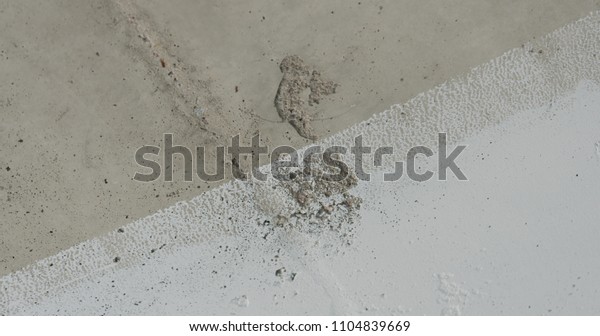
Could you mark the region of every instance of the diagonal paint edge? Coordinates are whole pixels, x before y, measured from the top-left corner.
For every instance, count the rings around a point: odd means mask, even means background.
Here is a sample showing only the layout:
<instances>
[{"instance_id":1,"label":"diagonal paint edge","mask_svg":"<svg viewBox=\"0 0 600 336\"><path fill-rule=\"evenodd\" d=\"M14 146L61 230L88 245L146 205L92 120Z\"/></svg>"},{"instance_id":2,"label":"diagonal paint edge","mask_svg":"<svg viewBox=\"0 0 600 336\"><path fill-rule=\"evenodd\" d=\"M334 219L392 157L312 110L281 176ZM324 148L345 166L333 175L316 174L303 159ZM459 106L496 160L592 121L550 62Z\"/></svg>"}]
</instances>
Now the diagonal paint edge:
<instances>
[{"instance_id":1,"label":"diagonal paint edge","mask_svg":"<svg viewBox=\"0 0 600 336\"><path fill-rule=\"evenodd\" d=\"M396 143L402 153L414 144L427 145L433 142L432 134L442 131L449 131L450 141L454 142L500 122L512 115L545 104L558 94L571 90L582 80L599 81L600 68L597 64L600 57L600 12L595 12L558 30L541 39L511 50L465 74L418 95L404 104L399 104L318 143L323 146L334 145L351 145L355 135L362 134L366 143L375 146ZM234 223L254 215L240 212L238 206L252 199L252 183L231 181L218 188L204 193L188 201L181 202L127 225L124 233L114 232L89 240L0 278L0 315L10 314L17 306L35 304L37 299L56 289L113 269L126 267L151 257L147 246L167 246L167 251L176 247L199 243L220 235L237 234L239 230ZM121 261L115 264L114 258L118 255ZM224 221L229 215L234 219Z\"/></svg>"}]
</instances>

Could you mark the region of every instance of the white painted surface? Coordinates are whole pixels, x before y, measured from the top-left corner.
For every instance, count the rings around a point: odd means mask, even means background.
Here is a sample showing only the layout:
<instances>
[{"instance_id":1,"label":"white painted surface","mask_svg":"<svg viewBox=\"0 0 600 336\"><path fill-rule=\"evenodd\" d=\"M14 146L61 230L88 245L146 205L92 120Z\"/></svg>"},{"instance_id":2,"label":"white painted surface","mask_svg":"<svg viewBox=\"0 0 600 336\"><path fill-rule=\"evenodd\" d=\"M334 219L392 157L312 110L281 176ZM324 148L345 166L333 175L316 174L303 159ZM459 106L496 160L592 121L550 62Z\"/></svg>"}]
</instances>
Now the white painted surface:
<instances>
[{"instance_id":1,"label":"white painted surface","mask_svg":"<svg viewBox=\"0 0 600 336\"><path fill-rule=\"evenodd\" d=\"M347 246L335 234L317 235L304 231L275 230L266 240L258 223L275 214L261 212L254 203L270 201L256 184L233 182L127 226L124 233L117 232L81 244L0 280L0 314L483 314L600 314L600 295L595 285L600 282L598 239L600 235L598 201L599 187L600 97L598 56L600 52L600 15L594 14L532 44L510 52L462 77L429 91L326 140L322 144L346 144L354 135L363 134L368 145L394 144L400 153L415 145L431 145L439 131L447 131L453 142L470 145L458 161L470 181L412 183L404 179L396 183L364 182L350 192L364 198L360 221L354 231L353 245ZM287 272L283 279L274 274L284 266ZM288 275L297 274L292 282Z\"/></svg>"}]
</instances>

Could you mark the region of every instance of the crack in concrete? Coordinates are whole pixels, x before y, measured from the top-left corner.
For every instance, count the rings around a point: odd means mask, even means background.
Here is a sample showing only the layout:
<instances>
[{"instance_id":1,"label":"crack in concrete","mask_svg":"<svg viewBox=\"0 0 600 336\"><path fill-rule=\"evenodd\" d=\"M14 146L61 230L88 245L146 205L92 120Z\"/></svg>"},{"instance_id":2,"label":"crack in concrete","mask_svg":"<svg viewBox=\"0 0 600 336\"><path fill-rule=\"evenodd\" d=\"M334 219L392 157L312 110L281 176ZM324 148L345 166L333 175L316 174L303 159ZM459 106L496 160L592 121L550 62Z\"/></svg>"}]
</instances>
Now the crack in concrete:
<instances>
[{"instance_id":1,"label":"crack in concrete","mask_svg":"<svg viewBox=\"0 0 600 336\"><path fill-rule=\"evenodd\" d=\"M175 48L180 47L156 27L149 15L131 0L107 0L108 6L113 11L116 25L121 24L123 32L130 39L129 47L133 52L134 57L144 62L160 86L156 88L164 93L172 100L173 110L185 118L190 124L210 133L215 137L219 138L223 136L222 131L209 126L206 117L206 113L221 110L223 106L222 100L211 92L210 80L202 80L192 75L198 70L192 65L188 64L177 55Z\"/></svg>"}]
</instances>

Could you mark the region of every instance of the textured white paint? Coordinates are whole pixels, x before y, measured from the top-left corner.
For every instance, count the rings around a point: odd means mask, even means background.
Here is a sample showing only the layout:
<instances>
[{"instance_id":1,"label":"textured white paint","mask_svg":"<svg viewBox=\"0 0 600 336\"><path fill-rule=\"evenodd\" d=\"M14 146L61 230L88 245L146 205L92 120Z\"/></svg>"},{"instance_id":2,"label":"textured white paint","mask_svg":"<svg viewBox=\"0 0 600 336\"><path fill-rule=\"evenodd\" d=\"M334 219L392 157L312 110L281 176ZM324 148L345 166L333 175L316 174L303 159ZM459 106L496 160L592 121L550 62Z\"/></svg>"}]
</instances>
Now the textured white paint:
<instances>
[{"instance_id":1,"label":"textured white paint","mask_svg":"<svg viewBox=\"0 0 600 336\"><path fill-rule=\"evenodd\" d=\"M0 279L0 314L414 314L599 314L600 296L594 286L600 279L597 257L600 253L597 203L599 190L597 147L600 137L600 90L597 85L600 74L600 13L594 13L536 42L511 51L451 81L320 142L324 145L349 145L355 135L363 134L366 143L373 146L394 145L398 154L415 145L433 145L439 131L448 132L452 142L470 145L459 163L471 181L413 183L404 179L396 183L364 182L350 192L365 199L350 247L337 232L311 233L308 222L299 230L275 230L264 239L265 229L257 224L275 215L274 210L294 205L281 196L270 196L268 185L235 181L128 225L123 233L116 232L83 243ZM286 272L282 278L275 276L275 271L285 266ZM345 217L333 218L333 225L341 224ZM405 160L399 156L387 160L387 170L392 160ZM282 204L268 208L276 199Z\"/></svg>"}]
</instances>

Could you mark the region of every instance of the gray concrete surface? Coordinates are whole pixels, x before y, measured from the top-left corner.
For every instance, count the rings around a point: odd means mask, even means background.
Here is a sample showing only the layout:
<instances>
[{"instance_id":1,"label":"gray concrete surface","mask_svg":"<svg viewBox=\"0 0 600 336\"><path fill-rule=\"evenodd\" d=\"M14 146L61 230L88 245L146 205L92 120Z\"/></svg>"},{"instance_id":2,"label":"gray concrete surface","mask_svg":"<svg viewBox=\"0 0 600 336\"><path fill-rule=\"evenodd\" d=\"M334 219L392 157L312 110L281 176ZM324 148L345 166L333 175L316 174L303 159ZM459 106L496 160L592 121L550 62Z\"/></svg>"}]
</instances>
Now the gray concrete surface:
<instances>
[{"instance_id":1,"label":"gray concrete surface","mask_svg":"<svg viewBox=\"0 0 600 336\"><path fill-rule=\"evenodd\" d=\"M77 243L114 229L181 200L188 199L215 185L202 182L184 183L180 176L177 182L142 184L131 179L138 168L133 159L136 148L148 144L159 145L164 133L174 133L177 144L217 146L236 133L247 139L259 130L269 145L288 144L299 146L309 143L289 125L280 122L272 102L281 78L278 64L285 55L297 54L340 86L337 92L313 109L316 133L322 138L399 103L528 41L600 8L600 1L585 0L565 2L556 0L494 1L457 0L449 1L312 1L294 2L254 1L236 3L178 0L172 2L108 0L27 2L0 1L0 174L0 275L6 274ZM204 120L197 119L193 112L198 106L204 110Z\"/></svg>"}]
</instances>

